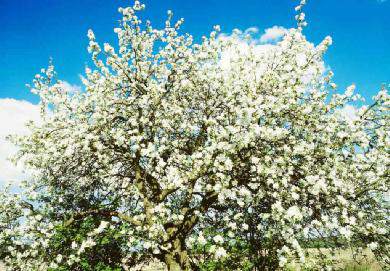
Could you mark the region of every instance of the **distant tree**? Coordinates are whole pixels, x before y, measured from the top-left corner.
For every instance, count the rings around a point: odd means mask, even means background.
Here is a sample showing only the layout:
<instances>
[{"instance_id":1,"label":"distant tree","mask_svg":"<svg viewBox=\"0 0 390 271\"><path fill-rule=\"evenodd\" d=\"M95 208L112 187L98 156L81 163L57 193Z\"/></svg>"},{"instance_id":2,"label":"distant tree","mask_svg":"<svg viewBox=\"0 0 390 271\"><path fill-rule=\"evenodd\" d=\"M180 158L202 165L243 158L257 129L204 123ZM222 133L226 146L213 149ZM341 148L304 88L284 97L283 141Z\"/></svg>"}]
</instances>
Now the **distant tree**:
<instances>
[{"instance_id":1,"label":"distant tree","mask_svg":"<svg viewBox=\"0 0 390 271\"><path fill-rule=\"evenodd\" d=\"M389 96L385 87L377 94L374 105L358 107L352 117L345 116L342 109L355 98L353 84L342 94L333 94L332 72L325 72L322 56L331 42L330 36L316 46L306 40L301 31L306 22L301 11L304 1L297 7L297 28L289 30L279 43L262 47L249 37L219 35L219 26L199 44L194 44L192 36L178 34L182 19L171 26L172 12L168 12L166 27L161 30L154 29L148 21L144 24L136 14L145 7L136 0L134 6L118 10L124 15L119 28L114 29L119 39L118 52L108 44L101 50L92 31L87 32L90 42L88 49L98 70L86 69L83 91L68 93L56 77L52 64L34 79L33 91L40 96L43 122L40 126L30 123L31 135L11 137L20 150L17 158L35 173L25 184L23 193L15 194L6 190L0 193L0 243L2 260L13 270L108 270L123 269L155 259L165 263L169 270L193 270L214 262L216 268L224 269L234 264L241 268L247 263L272 270L284 267L294 257L305 263L304 240L318 236L338 237L348 242L358 241L372 249L381 262L389 264L389 230L388 209L383 198L389 190L390 147ZM196 250L209 255L200 261L197 257Z\"/></svg>"}]
</instances>

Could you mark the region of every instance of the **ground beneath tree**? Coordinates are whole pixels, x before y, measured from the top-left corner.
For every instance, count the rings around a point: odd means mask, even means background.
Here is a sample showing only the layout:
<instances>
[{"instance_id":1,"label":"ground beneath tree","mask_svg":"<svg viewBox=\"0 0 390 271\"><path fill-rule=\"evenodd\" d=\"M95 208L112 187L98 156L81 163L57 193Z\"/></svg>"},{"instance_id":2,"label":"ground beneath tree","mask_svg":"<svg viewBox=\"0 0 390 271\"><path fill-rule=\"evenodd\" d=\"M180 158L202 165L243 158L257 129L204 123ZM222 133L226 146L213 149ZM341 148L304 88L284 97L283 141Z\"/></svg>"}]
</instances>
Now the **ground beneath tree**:
<instances>
[{"instance_id":1,"label":"ground beneath tree","mask_svg":"<svg viewBox=\"0 0 390 271\"><path fill-rule=\"evenodd\" d=\"M157 263L153 263L147 266L140 266L130 269L130 271L166 271L166 269L163 264ZM0 262L0 271L4 271L6 270L4 265Z\"/></svg>"}]
</instances>

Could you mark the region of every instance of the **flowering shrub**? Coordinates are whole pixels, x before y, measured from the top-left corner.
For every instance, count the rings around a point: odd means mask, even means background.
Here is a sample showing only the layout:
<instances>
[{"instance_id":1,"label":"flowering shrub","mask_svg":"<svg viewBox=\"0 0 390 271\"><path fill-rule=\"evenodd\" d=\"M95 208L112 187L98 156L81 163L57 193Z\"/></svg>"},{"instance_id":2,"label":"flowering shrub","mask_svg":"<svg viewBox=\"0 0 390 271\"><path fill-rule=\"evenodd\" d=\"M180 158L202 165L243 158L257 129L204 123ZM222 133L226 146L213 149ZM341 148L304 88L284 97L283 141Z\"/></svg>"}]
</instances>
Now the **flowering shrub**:
<instances>
[{"instance_id":1,"label":"flowering shrub","mask_svg":"<svg viewBox=\"0 0 390 271\"><path fill-rule=\"evenodd\" d=\"M387 199L390 166L389 95L384 86L375 98L374 104L357 108L355 117L346 117L342 112L346 105L359 98L353 84L342 94L331 94L336 87L330 71L325 71L322 56L332 41L329 36L316 46L306 40L302 30L306 24L302 10L304 1L297 7L297 28L289 30L280 42L274 45L260 46L250 37L220 35L220 26L199 44L194 44L192 35L178 33L183 19L172 25L170 11L164 29L154 29L149 21L143 23L137 14L145 7L136 0L134 6L118 10L123 16L119 28L114 28L120 41L118 50L106 43L102 50L92 31L88 32L89 48L96 70L86 68L83 91L67 93L57 79L52 64L34 79L33 91L40 96L43 122L40 126L30 123L31 135L10 137L21 150L15 160L21 159L34 173L20 194L4 191L0 193L0 256L12 270L89 270L96 267L125 269L155 259L165 263L169 270L191 270L215 261L223 269L235 255L242 252L242 262L236 261L237 268L260 266L271 269L283 268L294 258L305 264L305 241L321 237L342 239L345 245L356 242L372 249L382 264L389 264L389 227ZM202 262L198 259L197 248L207 255Z\"/></svg>"}]
</instances>

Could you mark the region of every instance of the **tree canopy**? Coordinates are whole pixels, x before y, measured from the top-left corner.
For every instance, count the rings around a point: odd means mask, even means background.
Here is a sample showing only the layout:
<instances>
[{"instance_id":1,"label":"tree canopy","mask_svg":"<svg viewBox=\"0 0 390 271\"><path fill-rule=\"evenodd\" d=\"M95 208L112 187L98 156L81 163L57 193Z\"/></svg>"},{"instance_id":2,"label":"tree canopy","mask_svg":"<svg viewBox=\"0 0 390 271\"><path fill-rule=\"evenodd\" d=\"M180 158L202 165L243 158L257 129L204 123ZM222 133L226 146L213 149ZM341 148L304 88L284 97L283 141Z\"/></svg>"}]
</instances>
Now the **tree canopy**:
<instances>
[{"instance_id":1,"label":"tree canopy","mask_svg":"<svg viewBox=\"0 0 390 271\"><path fill-rule=\"evenodd\" d=\"M289 30L280 42L272 45L261 45L249 36L244 38L239 32L230 36L222 35L219 25L197 45L190 34L180 34L181 19L173 24L170 10L164 29L154 29L149 21L142 22L138 14L145 6L135 0L134 6L118 9L123 16L119 27L114 29L119 41L117 49L105 43L102 50L92 31L88 32L89 48L95 68L86 68L82 90L68 94L57 77L52 64L35 77L32 90L40 97L43 122L39 124L30 123L31 135L10 137L20 150L16 158L34 171L21 193L0 192L0 257L13 270L125 270L138 264L156 260L166 264L169 270L197 270L212 262L221 270L253 268L283 269L293 259L308 265L305 249L307 242L321 237L335 240L343 246L354 244L359 248L369 247L383 264L389 264L389 226L388 213L390 125L389 109L390 97L385 86L380 90L372 105L357 107L353 117L342 114L345 106L359 98L353 84L343 93L337 93L332 72L325 69L323 55L332 41L329 36L316 46L306 40L302 30L306 24L302 10L304 1L297 7L297 27ZM209 256L200 260L200 252Z\"/></svg>"}]
</instances>

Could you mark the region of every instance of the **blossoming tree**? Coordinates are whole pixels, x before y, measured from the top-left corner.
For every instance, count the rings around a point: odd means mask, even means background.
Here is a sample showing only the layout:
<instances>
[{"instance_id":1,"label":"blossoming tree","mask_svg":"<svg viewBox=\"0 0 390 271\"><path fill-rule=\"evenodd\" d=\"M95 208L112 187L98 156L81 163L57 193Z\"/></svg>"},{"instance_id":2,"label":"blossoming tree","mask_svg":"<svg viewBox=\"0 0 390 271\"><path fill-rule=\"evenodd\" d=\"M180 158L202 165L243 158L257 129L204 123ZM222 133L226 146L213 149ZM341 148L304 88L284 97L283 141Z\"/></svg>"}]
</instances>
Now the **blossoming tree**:
<instances>
[{"instance_id":1,"label":"blossoming tree","mask_svg":"<svg viewBox=\"0 0 390 271\"><path fill-rule=\"evenodd\" d=\"M66 93L51 66L35 77L33 91L40 96L43 122L39 125L30 124L31 135L11 138L20 149L18 158L35 173L24 185L24 192L16 194L6 190L0 193L0 257L14 270L98 270L104 267L126 268L155 259L165 263L169 270L193 270L205 263L197 258L194 248L201 246L218 262L235 256L231 246L252 232L251 251L258 252L251 266L263 266L271 269L282 268L293 258L305 263L304 241L323 236L342 239L346 242L360 242L360 247L370 247L384 264L389 263L389 225L386 198L389 189L390 147L389 96L384 86L375 98L374 104L358 108L354 117L347 117L342 113L345 105L360 97L353 94L355 86L351 86L342 94L331 94L336 87L332 80L332 72L325 72L322 56L331 42L330 36L316 46L306 40L301 30L306 24L302 10L304 0L297 8L297 28L289 30L278 44L261 47L250 37L220 35L218 26L199 44L194 44L191 34L181 35L178 31L183 19L172 25L169 11L165 29L155 30L149 21L143 23L136 14L145 7L136 0L134 6L118 10L123 16L119 28L114 29L119 39L118 51L106 43L101 50L92 31L88 32L89 48L96 70L86 69L83 91Z\"/></svg>"}]
</instances>

